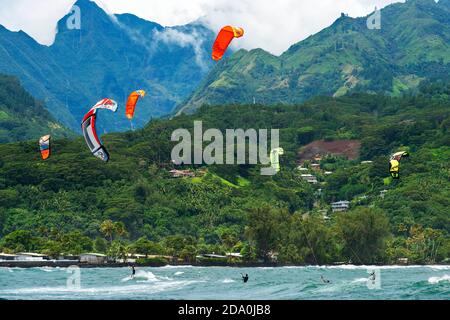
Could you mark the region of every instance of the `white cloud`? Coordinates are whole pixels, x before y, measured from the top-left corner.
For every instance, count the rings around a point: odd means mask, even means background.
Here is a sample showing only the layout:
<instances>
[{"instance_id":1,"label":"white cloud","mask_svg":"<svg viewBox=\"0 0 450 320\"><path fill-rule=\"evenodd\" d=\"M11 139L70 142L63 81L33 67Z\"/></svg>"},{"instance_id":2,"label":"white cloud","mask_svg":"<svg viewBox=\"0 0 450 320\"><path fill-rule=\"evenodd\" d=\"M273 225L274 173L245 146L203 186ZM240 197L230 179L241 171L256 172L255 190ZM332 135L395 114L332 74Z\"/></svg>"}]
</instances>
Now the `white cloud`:
<instances>
[{"instance_id":1,"label":"white cloud","mask_svg":"<svg viewBox=\"0 0 450 320\"><path fill-rule=\"evenodd\" d=\"M163 32L155 31L155 37L157 41L161 41L167 44L175 43L182 47L190 47L194 50L196 63L201 68L205 71L207 70L207 65L205 64L206 58L204 55L204 51L202 48L203 45L202 36L195 32L191 34L184 33L174 29L165 29Z\"/></svg>"},{"instance_id":2,"label":"white cloud","mask_svg":"<svg viewBox=\"0 0 450 320\"><path fill-rule=\"evenodd\" d=\"M328 26L344 12L353 17L364 16L373 11L375 6L381 8L393 2L405 2L398 0L259 0L242 0L238 1L222 0L110 0L94 0L102 7L113 13L132 13L142 18L160 23L169 26L185 24L200 18L204 21L214 30L218 30L221 26L229 24L244 27L247 36L235 42L236 46L251 49L259 47L267 50L275 54L279 54L286 50L291 45ZM53 41L55 27L57 20L63 16L75 1L71 0L0 0L0 23L12 30L23 30L42 43L49 44Z\"/></svg>"}]
</instances>

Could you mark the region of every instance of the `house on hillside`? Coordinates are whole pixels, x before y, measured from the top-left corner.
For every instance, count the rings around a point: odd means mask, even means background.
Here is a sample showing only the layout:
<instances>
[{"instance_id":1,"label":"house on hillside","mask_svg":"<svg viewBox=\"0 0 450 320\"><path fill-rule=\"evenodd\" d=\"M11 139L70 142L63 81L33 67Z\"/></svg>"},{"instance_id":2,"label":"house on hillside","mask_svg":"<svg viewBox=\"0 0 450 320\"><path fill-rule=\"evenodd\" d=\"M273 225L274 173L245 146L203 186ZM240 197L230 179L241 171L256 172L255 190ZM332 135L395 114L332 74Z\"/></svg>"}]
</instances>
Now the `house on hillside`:
<instances>
[{"instance_id":1,"label":"house on hillside","mask_svg":"<svg viewBox=\"0 0 450 320\"><path fill-rule=\"evenodd\" d=\"M340 202L335 202L331 204L333 213L337 212L341 212L348 211L348 210L350 206L350 202L348 201L338 201Z\"/></svg>"},{"instance_id":2,"label":"house on hillside","mask_svg":"<svg viewBox=\"0 0 450 320\"><path fill-rule=\"evenodd\" d=\"M190 177L192 178L196 176L195 172L194 172L190 170L174 170L176 169L172 170L171 169L170 174L171 174L173 178L181 178Z\"/></svg>"},{"instance_id":3,"label":"house on hillside","mask_svg":"<svg viewBox=\"0 0 450 320\"><path fill-rule=\"evenodd\" d=\"M302 173L301 178L309 183L314 184L318 184L318 180L317 179L314 175L308 174L303 174Z\"/></svg>"}]
</instances>

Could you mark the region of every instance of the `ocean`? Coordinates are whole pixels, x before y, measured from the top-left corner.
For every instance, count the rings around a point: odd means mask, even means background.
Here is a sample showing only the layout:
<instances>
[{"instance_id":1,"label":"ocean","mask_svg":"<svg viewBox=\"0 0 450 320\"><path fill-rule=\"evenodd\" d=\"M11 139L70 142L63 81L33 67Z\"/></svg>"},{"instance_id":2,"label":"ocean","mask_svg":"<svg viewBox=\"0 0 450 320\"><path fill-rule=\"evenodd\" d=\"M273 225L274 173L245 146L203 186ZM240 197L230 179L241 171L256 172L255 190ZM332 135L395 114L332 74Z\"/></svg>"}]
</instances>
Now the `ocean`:
<instances>
[{"instance_id":1,"label":"ocean","mask_svg":"<svg viewBox=\"0 0 450 320\"><path fill-rule=\"evenodd\" d=\"M130 278L130 268L101 268L87 269L41 268L24 269L14 268L0 268L0 299L13 300L437 300L450 300L450 266L367 267L363 266L337 266L331 267L238 268L216 267L182 267L138 268L135 279ZM250 281L244 285L240 273L249 274ZM320 277L331 282L326 284Z\"/></svg>"}]
</instances>

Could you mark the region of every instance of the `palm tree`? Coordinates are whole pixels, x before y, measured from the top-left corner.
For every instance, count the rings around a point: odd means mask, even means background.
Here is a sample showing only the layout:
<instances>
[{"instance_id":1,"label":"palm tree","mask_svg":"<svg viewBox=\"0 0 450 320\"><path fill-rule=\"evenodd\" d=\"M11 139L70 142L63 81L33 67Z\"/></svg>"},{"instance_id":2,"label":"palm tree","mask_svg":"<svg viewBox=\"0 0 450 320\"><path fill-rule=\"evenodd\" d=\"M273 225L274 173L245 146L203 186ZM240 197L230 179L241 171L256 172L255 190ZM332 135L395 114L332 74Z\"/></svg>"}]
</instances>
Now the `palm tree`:
<instances>
[{"instance_id":1,"label":"palm tree","mask_svg":"<svg viewBox=\"0 0 450 320\"><path fill-rule=\"evenodd\" d=\"M109 238L110 243L112 243L114 233L116 228L114 222L110 220L105 220L100 226L100 231L104 236Z\"/></svg>"},{"instance_id":2,"label":"palm tree","mask_svg":"<svg viewBox=\"0 0 450 320\"><path fill-rule=\"evenodd\" d=\"M114 223L114 230L115 234L121 237L128 235L128 231L127 231L125 226L123 222L118 222Z\"/></svg>"}]
</instances>

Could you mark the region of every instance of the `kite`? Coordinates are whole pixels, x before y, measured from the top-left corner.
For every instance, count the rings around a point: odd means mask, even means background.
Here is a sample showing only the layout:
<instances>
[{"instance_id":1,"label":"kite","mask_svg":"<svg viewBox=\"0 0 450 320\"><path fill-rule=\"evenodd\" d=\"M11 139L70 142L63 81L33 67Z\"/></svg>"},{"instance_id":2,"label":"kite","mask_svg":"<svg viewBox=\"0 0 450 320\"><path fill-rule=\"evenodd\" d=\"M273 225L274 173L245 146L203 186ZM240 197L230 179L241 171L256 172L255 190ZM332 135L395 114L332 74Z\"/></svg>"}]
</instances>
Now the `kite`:
<instances>
[{"instance_id":1,"label":"kite","mask_svg":"<svg viewBox=\"0 0 450 320\"><path fill-rule=\"evenodd\" d=\"M113 100L109 99L103 99L94 106L91 109L84 117L82 123L82 131L85 138L87 144L93 155L105 162L108 162L110 157L108 152L101 142L97 134L96 129L96 122L97 114L98 110L102 109L106 109L116 113L118 107L117 103Z\"/></svg>"},{"instance_id":2,"label":"kite","mask_svg":"<svg viewBox=\"0 0 450 320\"><path fill-rule=\"evenodd\" d=\"M146 94L147 93L143 90L137 90L130 94L126 104L126 117L130 120L132 120L133 119L137 103L138 102L140 98L144 98Z\"/></svg>"},{"instance_id":3,"label":"kite","mask_svg":"<svg viewBox=\"0 0 450 320\"><path fill-rule=\"evenodd\" d=\"M225 53L233 39L242 37L244 34L244 30L241 28L231 26L227 26L222 28L217 37L214 43L212 52L212 56L213 60L218 61L222 59Z\"/></svg>"},{"instance_id":4,"label":"kite","mask_svg":"<svg viewBox=\"0 0 450 320\"><path fill-rule=\"evenodd\" d=\"M47 160L51 155L50 143L51 137L50 135L47 135L40 138L39 143L41 156L43 160Z\"/></svg>"},{"instance_id":5,"label":"kite","mask_svg":"<svg viewBox=\"0 0 450 320\"><path fill-rule=\"evenodd\" d=\"M398 152L392 155L390 159L390 173L393 179L400 179L400 163L403 158L409 157L409 154L410 153L402 151L404 152Z\"/></svg>"}]
</instances>

